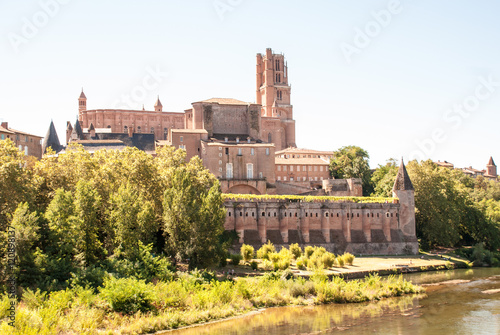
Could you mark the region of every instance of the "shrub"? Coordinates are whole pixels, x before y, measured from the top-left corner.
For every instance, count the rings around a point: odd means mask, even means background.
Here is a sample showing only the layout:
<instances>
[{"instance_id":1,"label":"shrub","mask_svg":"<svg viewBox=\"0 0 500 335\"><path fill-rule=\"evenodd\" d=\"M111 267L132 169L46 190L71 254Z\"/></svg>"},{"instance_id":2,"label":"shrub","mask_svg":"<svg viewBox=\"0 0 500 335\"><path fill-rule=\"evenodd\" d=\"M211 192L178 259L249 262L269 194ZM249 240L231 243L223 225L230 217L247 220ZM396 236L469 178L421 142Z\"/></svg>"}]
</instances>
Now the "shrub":
<instances>
[{"instance_id":1,"label":"shrub","mask_svg":"<svg viewBox=\"0 0 500 335\"><path fill-rule=\"evenodd\" d=\"M250 264L250 266L252 269L253 270L257 270L258 268L258 263L256 261L252 261Z\"/></svg>"},{"instance_id":2,"label":"shrub","mask_svg":"<svg viewBox=\"0 0 500 335\"><path fill-rule=\"evenodd\" d=\"M343 254L343 259L344 257L345 264L349 265L353 265L353 262L355 258L355 256L347 252Z\"/></svg>"},{"instance_id":3,"label":"shrub","mask_svg":"<svg viewBox=\"0 0 500 335\"><path fill-rule=\"evenodd\" d=\"M262 259L268 259L268 254L276 252L274 245L269 241L265 244L257 251L257 258Z\"/></svg>"},{"instance_id":4,"label":"shrub","mask_svg":"<svg viewBox=\"0 0 500 335\"><path fill-rule=\"evenodd\" d=\"M272 262L266 259L262 261L262 267L265 271L269 271L274 270L274 266Z\"/></svg>"},{"instance_id":5,"label":"shrub","mask_svg":"<svg viewBox=\"0 0 500 335\"><path fill-rule=\"evenodd\" d=\"M45 302L47 298L47 293L45 292L41 292L39 288L35 291L30 290L29 288L24 291L24 292L22 296L23 301L29 309L37 309L43 307L44 303Z\"/></svg>"},{"instance_id":6,"label":"shrub","mask_svg":"<svg viewBox=\"0 0 500 335\"><path fill-rule=\"evenodd\" d=\"M281 259L276 263L278 268L278 269L283 270L289 269L290 265L290 260L288 259ZM276 265L275 266L276 268Z\"/></svg>"},{"instance_id":7,"label":"shrub","mask_svg":"<svg viewBox=\"0 0 500 335\"><path fill-rule=\"evenodd\" d=\"M298 244L296 243L290 245L290 251L293 257L293 259L297 259L302 256L302 250Z\"/></svg>"},{"instance_id":8,"label":"shrub","mask_svg":"<svg viewBox=\"0 0 500 335\"><path fill-rule=\"evenodd\" d=\"M336 262L339 267L344 267L345 261L343 256L339 255L336 258Z\"/></svg>"},{"instance_id":9,"label":"shrub","mask_svg":"<svg viewBox=\"0 0 500 335\"><path fill-rule=\"evenodd\" d=\"M132 277L130 278L122 278L120 279L112 278L105 281L104 287L100 288L100 293L103 298L115 312L123 312L128 314L132 314L138 311L145 312L153 309L154 291L150 284L146 284L144 280L138 280Z\"/></svg>"},{"instance_id":10,"label":"shrub","mask_svg":"<svg viewBox=\"0 0 500 335\"><path fill-rule=\"evenodd\" d=\"M272 263L276 263L281 259L280 254L273 252L268 254L268 258Z\"/></svg>"},{"instance_id":11,"label":"shrub","mask_svg":"<svg viewBox=\"0 0 500 335\"><path fill-rule=\"evenodd\" d=\"M249 262L254 256L254 249L253 247L249 245L243 244L240 250L241 255L242 257L245 262Z\"/></svg>"},{"instance_id":12,"label":"shrub","mask_svg":"<svg viewBox=\"0 0 500 335\"><path fill-rule=\"evenodd\" d=\"M241 261L243 258L241 254L232 254L230 255L231 263L231 264L235 265L239 265Z\"/></svg>"},{"instance_id":13,"label":"shrub","mask_svg":"<svg viewBox=\"0 0 500 335\"><path fill-rule=\"evenodd\" d=\"M307 258L304 256L302 256L297 259L296 264L297 268L301 270L305 270L306 268L307 262Z\"/></svg>"},{"instance_id":14,"label":"shrub","mask_svg":"<svg viewBox=\"0 0 500 335\"><path fill-rule=\"evenodd\" d=\"M331 268L334 264L335 260L335 255L331 254L333 253L325 252L321 257L321 261L325 269Z\"/></svg>"},{"instance_id":15,"label":"shrub","mask_svg":"<svg viewBox=\"0 0 500 335\"><path fill-rule=\"evenodd\" d=\"M310 246L306 246L304 250L304 254L307 259L309 259L311 257L315 250L314 247Z\"/></svg>"}]
</instances>

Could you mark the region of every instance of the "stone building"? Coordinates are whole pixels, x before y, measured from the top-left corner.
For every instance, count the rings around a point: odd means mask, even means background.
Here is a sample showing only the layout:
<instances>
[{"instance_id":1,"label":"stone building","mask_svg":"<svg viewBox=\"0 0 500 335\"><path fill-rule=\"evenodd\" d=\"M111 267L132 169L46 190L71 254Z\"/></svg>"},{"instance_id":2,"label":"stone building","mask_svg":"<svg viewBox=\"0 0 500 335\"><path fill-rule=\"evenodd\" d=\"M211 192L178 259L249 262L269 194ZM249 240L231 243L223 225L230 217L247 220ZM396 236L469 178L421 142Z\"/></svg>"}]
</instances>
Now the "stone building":
<instances>
[{"instance_id":1,"label":"stone building","mask_svg":"<svg viewBox=\"0 0 500 335\"><path fill-rule=\"evenodd\" d=\"M0 140L10 139L18 147L20 151L24 151L25 155L33 156L39 159L42 157L42 145L41 143L42 137L17 130L9 128L8 122L2 122L0 126Z\"/></svg>"},{"instance_id":2,"label":"stone building","mask_svg":"<svg viewBox=\"0 0 500 335\"><path fill-rule=\"evenodd\" d=\"M309 245L324 246L327 250L337 253L349 252L359 254L418 254L418 244L416 236L414 189L402 161L393 188L394 200L390 203L360 203L348 201L319 201L315 202L293 201L282 199L270 199L255 201L237 198L225 200L226 212L225 230L235 230L239 236L238 244L234 246L237 250L243 243L252 245L256 248L270 240L276 247L287 246L295 242L303 247Z\"/></svg>"}]
</instances>

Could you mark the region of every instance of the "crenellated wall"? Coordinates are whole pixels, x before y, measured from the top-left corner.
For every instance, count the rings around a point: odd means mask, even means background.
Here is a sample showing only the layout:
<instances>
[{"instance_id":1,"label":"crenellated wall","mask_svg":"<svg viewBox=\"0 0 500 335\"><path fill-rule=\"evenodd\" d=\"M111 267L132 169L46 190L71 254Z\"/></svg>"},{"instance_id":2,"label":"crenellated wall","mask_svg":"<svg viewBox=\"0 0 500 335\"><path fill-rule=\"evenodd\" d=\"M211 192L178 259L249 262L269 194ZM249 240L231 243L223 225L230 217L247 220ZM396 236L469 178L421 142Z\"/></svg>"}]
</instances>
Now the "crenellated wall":
<instances>
[{"instance_id":1,"label":"crenellated wall","mask_svg":"<svg viewBox=\"0 0 500 335\"><path fill-rule=\"evenodd\" d=\"M229 200L224 203L227 210L225 226L225 230L236 230L240 238L236 248L245 243L258 248L269 240L276 246L288 246L293 243L297 243L303 247L309 245L324 246L327 250L337 253L349 252L357 254L415 254L419 251L414 226L414 206L413 210L413 219L407 215L410 204L403 203L404 212L401 216L402 204L396 199L391 203L318 202L310 202L276 199L264 200Z\"/></svg>"}]
</instances>

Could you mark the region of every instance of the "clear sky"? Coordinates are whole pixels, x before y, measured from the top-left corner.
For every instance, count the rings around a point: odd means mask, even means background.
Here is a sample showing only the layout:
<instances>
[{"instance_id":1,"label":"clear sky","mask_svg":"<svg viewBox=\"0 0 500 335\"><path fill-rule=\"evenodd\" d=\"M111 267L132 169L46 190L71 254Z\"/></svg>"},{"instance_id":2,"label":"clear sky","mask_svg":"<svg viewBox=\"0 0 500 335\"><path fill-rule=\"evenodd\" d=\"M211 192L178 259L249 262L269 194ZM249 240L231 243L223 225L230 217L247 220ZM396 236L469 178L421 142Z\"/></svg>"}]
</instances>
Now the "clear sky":
<instances>
[{"instance_id":1,"label":"clear sky","mask_svg":"<svg viewBox=\"0 0 500 335\"><path fill-rule=\"evenodd\" d=\"M284 53L288 64L296 124L296 139L298 147L322 150L334 150L346 145L356 145L368 150L372 169L392 157L414 158L452 161L457 167L470 166L483 170L490 156L500 162L500 42L499 1L436 0L335 0L313 1L281 0L118 0L97 1L69 0L1 0L0 8L0 119L9 122L10 127L44 136L52 118L58 131L60 140L64 142L66 121L75 121L78 107L77 100L82 86L88 99L88 109L125 107L152 109L158 93L166 111L182 111L190 107L191 103L213 97L229 97L251 102L255 101L255 53L264 53L268 46L276 53Z\"/></svg>"}]
</instances>

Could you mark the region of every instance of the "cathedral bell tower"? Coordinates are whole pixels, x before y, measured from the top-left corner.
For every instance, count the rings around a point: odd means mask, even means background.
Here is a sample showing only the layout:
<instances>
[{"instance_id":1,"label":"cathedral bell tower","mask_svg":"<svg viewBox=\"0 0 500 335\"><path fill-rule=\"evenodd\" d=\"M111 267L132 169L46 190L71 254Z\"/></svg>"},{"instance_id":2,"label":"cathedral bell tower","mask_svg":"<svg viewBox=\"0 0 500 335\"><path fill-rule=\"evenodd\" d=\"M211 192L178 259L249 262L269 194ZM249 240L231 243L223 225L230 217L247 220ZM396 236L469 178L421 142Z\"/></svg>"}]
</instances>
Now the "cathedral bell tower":
<instances>
[{"instance_id":1,"label":"cathedral bell tower","mask_svg":"<svg viewBox=\"0 0 500 335\"><path fill-rule=\"evenodd\" d=\"M86 106L87 100L87 99L83 91L83 87L82 90L82 91L78 100L79 102L79 104L78 109L79 113L83 111L87 110L87 104Z\"/></svg>"}]
</instances>

